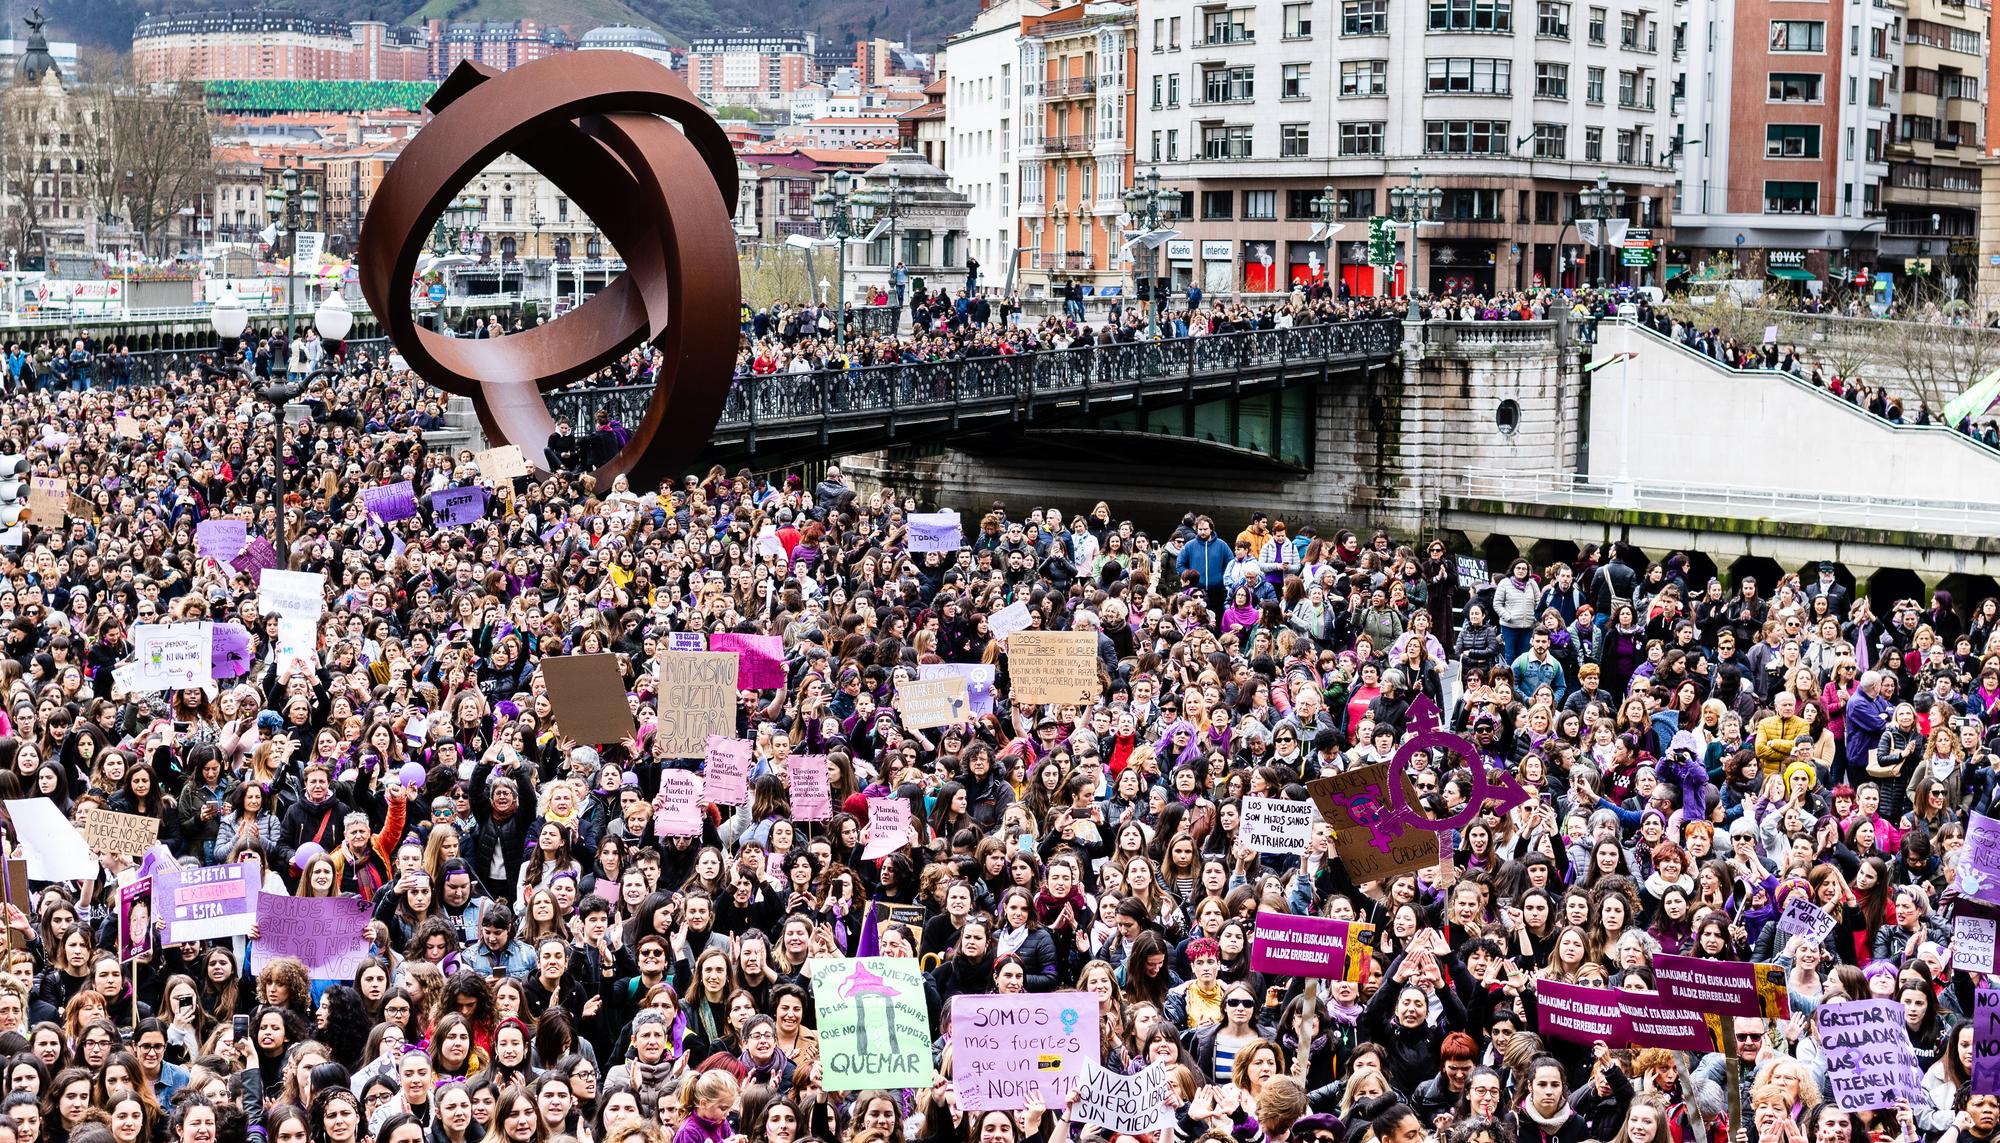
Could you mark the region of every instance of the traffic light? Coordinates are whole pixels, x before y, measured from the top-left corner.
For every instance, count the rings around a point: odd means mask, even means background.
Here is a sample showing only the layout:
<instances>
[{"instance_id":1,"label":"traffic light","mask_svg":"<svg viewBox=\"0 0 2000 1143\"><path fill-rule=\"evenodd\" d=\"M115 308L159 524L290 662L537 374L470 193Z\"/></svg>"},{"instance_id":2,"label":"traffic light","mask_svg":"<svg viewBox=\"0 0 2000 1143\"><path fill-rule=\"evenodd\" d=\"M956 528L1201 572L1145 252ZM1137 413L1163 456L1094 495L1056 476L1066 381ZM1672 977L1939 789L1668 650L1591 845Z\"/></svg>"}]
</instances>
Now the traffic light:
<instances>
[{"instance_id":1,"label":"traffic light","mask_svg":"<svg viewBox=\"0 0 2000 1143\"><path fill-rule=\"evenodd\" d=\"M17 530L23 524L27 514L28 468L27 459L23 454L0 454L0 534L8 537L15 546L19 543Z\"/></svg>"}]
</instances>

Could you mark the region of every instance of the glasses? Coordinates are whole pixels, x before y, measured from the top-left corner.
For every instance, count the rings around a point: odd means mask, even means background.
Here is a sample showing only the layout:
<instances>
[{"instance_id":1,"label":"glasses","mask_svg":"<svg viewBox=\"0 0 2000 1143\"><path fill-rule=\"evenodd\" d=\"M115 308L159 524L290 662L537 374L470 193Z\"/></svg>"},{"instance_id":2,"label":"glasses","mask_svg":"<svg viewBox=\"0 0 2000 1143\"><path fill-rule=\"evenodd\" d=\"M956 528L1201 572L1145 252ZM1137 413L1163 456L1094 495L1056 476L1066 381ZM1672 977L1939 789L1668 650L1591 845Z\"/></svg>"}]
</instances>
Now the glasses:
<instances>
[{"instance_id":1,"label":"glasses","mask_svg":"<svg viewBox=\"0 0 2000 1143\"><path fill-rule=\"evenodd\" d=\"M1253 999L1237 997L1225 1001L1226 1006L1232 1008L1253 1008L1257 1005Z\"/></svg>"},{"instance_id":2,"label":"glasses","mask_svg":"<svg viewBox=\"0 0 2000 1143\"><path fill-rule=\"evenodd\" d=\"M148 1054L162 1052L165 1050L165 1044L160 1042L155 1042L151 1043L141 1043L136 1046L140 1052Z\"/></svg>"}]
</instances>

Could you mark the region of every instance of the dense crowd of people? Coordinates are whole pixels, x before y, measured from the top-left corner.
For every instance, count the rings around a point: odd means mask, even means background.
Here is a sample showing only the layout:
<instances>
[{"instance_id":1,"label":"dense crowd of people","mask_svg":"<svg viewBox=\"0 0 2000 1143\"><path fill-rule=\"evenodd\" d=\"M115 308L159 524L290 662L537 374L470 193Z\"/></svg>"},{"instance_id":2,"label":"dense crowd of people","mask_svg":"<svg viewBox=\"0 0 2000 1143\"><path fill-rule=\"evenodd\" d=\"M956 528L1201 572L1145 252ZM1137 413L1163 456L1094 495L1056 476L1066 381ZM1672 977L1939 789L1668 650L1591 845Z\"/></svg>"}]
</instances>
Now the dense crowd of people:
<instances>
[{"instance_id":1,"label":"dense crowd of people","mask_svg":"<svg viewBox=\"0 0 2000 1143\"><path fill-rule=\"evenodd\" d=\"M250 971L258 936L166 945L157 927L120 958L116 887L133 855L102 853L98 879L30 883L10 865L0 995L0 1143L805 1143L1048 1143L1101 1134L1058 1106L962 1111L948 1037L954 997L1079 989L1096 996L1104 1066L1165 1068L1176 1143L1862 1143L1987 1143L2000 1127L2000 1097L1971 1091L1973 983L1950 954L1968 817L2000 799L2000 599L1868 599L1829 562L1773 582L1696 580L1688 562L1584 545L1569 562L1464 583L1446 541L1292 516L1140 526L1104 503L975 513L956 551L913 553L906 494L713 470L651 488L563 473L497 481L482 519L443 527L426 493L481 480L473 456L424 443L438 395L375 359L313 381L282 456L250 380L207 368L146 388L31 389L0 409L0 438L95 509L31 523L0 549L0 801L44 797L77 822L98 807L155 818L169 862L255 862L265 894L361 899L371 948L353 974L321 980L287 957ZM1414 698L1431 698L1473 753L1410 755L1414 795L1437 815L1475 796L1469 765L1510 772L1529 799L1446 834L1436 866L1356 884L1322 825L1302 853L1257 853L1241 837L1245 796L1306 797L1305 782L1409 753ZM1792 1017L1741 1023L1726 1055L1567 1042L1537 1032L1542 982L1647 988L1658 951L1783 966ZM680 631L780 636L784 684L737 692L736 724L754 759L744 805L703 804L698 838L662 832L662 774L703 764L664 750L655 661ZM863 949L922 962L937 1082L910 1090L827 1091L809 964ZM1834 1105L1814 1012L1865 996L1900 1001L1922 1069L1922 1100L1855 1116ZM327 577L311 664L279 660L282 622L260 598L258 574L200 553L196 526L227 516L289 542L290 568ZM248 672L204 688L132 693L119 684L136 624L237 619L252 633ZM1373 922L1377 937L1366 976L1317 988L1250 969L1250 936L1260 910ZM988 620L1018 602L1034 628L1090 632L1100 653L1092 701L1068 706L1024 702ZM554 656L615 653L638 732L618 742L578 743L557 725L541 666ZM905 726L896 695L931 663L990 665L991 709L954 726ZM1084 333L1054 320L849 343L860 357L1028 348ZM1344 320L1381 312L1371 304L1304 297L1287 306L1203 305L1189 328ZM825 756L833 818L799 821L785 775L792 755ZM911 844L868 859L871 796L909 803ZM1800 893L1835 920L1823 942L1780 933L1775 914ZM363 489L402 479L418 490L418 514L386 523L363 505ZM1425 302L1432 310L1546 316L1549 297ZM826 338L778 333L747 349L824 360ZM1730 1120L1729 1055L1740 1065L1739 1117ZM10 854L22 845L10 807L0 815Z\"/></svg>"}]
</instances>

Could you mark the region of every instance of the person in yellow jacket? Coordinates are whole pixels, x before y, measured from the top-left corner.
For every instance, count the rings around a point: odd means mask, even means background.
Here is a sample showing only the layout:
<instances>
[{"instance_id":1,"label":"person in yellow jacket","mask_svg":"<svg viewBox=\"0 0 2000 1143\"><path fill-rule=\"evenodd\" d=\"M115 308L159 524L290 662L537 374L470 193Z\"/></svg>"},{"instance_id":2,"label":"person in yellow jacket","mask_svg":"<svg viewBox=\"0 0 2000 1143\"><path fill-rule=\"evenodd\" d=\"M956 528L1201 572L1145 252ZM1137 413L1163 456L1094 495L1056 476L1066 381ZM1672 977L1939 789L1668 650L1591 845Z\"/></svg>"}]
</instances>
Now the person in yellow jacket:
<instances>
[{"instance_id":1,"label":"person in yellow jacket","mask_svg":"<svg viewBox=\"0 0 2000 1143\"><path fill-rule=\"evenodd\" d=\"M1766 776L1780 773L1793 756L1793 748L1798 739L1811 736L1810 726L1804 718L1798 717L1796 696L1789 692L1781 692L1775 696L1773 704L1775 713L1759 722L1756 729L1755 753Z\"/></svg>"}]
</instances>

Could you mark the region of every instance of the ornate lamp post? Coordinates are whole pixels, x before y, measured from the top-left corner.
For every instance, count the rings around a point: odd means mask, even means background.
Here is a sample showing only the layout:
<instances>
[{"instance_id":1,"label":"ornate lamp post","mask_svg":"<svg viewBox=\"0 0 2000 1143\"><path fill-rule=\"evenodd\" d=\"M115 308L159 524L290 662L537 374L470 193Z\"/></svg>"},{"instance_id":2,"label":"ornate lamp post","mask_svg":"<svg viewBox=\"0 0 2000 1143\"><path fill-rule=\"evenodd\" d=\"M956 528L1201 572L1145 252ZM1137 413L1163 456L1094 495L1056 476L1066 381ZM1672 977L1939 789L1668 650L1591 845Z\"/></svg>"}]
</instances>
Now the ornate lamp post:
<instances>
[{"instance_id":1,"label":"ornate lamp post","mask_svg":"<svg viewBox=\"0 0 2000 1143\"><path fill-rule=\"evenodd\" d=\"M1121 196L1134 229L1148 232L1159 230L1165 217L1179 215L1182 204L1182 192L1176 187L1161 187L1159 170L1154 166ZM1148 243L1146 250L1147 263L1148 337L1155 340L1158 335L1158 309L1162 299L1157 296L1157 244Z\"/></svg>"},{"instance_id":2,"label":"ornate lamp post","mask_svg":"<svg viewBox=\"0 0 2000 1143\"><path fill-rule=\"evenodd\" d=\"M1579 204L1583 214L1597 221L1597 283L1601 288L1607 281L1608 220L1623 213L1627 196L1624 191L1610 189L1608 175L1600 174L1594 186L1584 189L1579 195Z\"/></svg>"},{"instance_id":3,"label":"ornate lamp post","mask_svg":"<svg viewBox=\"0 0 2000 1143\"><path fill-rule=\"evenodd\" d=\"M1414 296L1417 281L1418 229L1421 223L1433 221L1441 205L1443 191L1437 187L1423 187L1421 170L1412 168L1409 185L1390 188L1389 195L1392 217L1409 227L1408 280L1405 291L1406 296Z\"/></svg>"},{"instance_id":4,"label":"ornate lamp post","mask_svg":"<svg viewBox=\"0 0 2000 1143\"><path fill-rule=\"evenodd\" d=\"M848 241L864 233L882 197L874 192L853 190L853 174L845 170L836 172L828 179L828 188L813 196L812 203L815 217L820 223L823 235L836 243L836 344L844 350L846 301L844 284L845 252Z\"/></svg>"},{"instance_id":5,"label":"ornate lamp post","mask_svg":"<svg viewBox=\"0 0 2000 1143\"><path fill-rule=\"evenodd\" d=\"M278 185L267 189L267 210L272 219L279 223L286 237L288 258L286 282L287 355L296 337L295 324L294 284L298 272L296 239L302 227L309 228L316 224L321 202L320 192L309 184L300 191L301 175L298 167L286 167L281 172Z\"/></svg>"}]
</instances>

